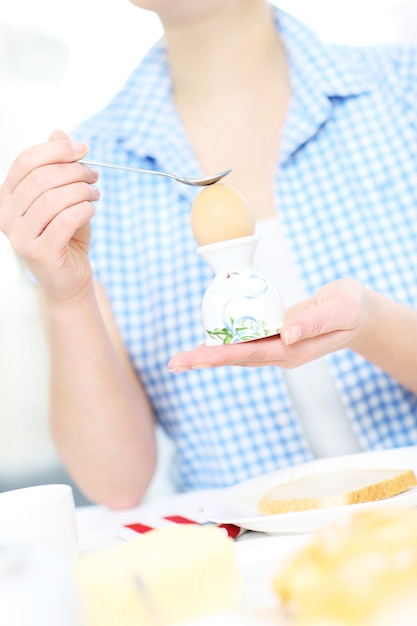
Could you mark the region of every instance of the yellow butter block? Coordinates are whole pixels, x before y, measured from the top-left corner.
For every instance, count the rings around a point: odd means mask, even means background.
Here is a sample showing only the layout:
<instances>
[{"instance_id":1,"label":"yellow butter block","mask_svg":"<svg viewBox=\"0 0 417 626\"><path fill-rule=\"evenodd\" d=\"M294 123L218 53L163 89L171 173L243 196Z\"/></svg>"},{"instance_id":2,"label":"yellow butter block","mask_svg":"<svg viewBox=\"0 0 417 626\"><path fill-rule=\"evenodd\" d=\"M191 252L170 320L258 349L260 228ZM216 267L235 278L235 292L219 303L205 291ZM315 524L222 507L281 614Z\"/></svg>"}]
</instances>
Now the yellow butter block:
<instances>
[{"instance_id":1,"label":"yellow butter block","mask_svg":"<svg viewBox=\"0 0 417 626\"><path fill-rule=\"evenodd\" d=\"M75 566L75 577L78 584L85 611L85 626L155 626L172 624L216 612L226 611L236 607L241 600L242 588L241 578L237 568L233 541L216 528L208 526L203 527L186 525L167 527L151 531L135 539L105 550L88 555L80 559Z\"/></svg>"}]
</instances>

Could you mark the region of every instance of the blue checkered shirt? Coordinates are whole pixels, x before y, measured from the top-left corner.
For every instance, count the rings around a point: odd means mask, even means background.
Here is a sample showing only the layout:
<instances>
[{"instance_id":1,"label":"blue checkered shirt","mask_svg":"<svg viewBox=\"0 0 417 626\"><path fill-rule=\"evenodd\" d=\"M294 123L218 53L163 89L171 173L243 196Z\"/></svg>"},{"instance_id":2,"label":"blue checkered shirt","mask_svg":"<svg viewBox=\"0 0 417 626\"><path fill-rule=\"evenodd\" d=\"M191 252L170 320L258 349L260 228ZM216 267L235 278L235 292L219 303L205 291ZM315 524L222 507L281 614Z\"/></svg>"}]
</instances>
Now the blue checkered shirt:
<instances>
[{"instance_id":1,"label":"blue checkered shirt","mask_svg":"<svg viewBox=\"0 0 417 626\"><path fill-rule=\"evenodd\" d=\"M273 9L289 58L293 97L283 135L275 199L305 293L313 295L324 283L345 277L355 277L369 287L407 305L417 306L417 51L389 46L353 49L323 43L293 17ZM113 306L116 319L134 365L150 399L156 418L176 444L175 479L179 489L227 486L252 476L311 459L312 455L288 395L280 367L207 369L176 375L166 369L169 357L204 341L201 308L203 293L212 279L212 271L196 253L196 243L190 229L189 213L196 191L168 179L102 169L100 183L102 193L93 222L92 261L96 277L106 285ZM90 158L195 176L202 174L172 101L170 80L163 41L157 43L106 109L79 128L75 136L90 143ZM364 450L417 444L417 397L376 367L347 349L326 357L348 418Z\"/></svg>"}]
</instances>

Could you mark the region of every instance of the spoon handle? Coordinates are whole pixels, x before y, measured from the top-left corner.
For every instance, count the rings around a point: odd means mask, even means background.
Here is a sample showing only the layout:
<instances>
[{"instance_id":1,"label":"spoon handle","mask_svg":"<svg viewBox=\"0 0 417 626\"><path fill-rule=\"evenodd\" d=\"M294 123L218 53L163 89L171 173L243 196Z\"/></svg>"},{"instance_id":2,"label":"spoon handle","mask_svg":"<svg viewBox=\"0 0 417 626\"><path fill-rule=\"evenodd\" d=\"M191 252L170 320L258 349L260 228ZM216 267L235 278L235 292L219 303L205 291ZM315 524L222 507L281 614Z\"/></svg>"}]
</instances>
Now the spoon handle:
<instances>
[{"instance_id":1,"label":"spoon handle","mask_svg":"<svg viewBox=\"0 0 417 626\"><path fill-rule=\"evenodd\" d=\"M135 167L116 164L87 159L82 159L78 161L84 164L122 170L143 173L168 177L172 178L176 178L176 176L172 174L164 172L145 169Z\"/></svg>"}]
</instances>

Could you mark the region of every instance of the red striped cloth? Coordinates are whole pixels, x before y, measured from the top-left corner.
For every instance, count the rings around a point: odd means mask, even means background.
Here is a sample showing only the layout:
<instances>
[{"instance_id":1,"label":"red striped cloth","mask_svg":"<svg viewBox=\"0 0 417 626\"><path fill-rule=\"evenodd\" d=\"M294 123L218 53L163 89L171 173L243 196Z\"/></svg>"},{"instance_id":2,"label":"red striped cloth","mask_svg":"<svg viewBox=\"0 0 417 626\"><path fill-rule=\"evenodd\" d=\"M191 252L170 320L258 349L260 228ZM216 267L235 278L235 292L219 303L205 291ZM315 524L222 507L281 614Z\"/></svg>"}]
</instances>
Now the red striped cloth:
<instances>
[{"instance_id":1,"label":"red striped cloth","mask_svg":"<svg viewBox=\"0 0 417 626\"><path fill-rule=\"evenodd\" d=\"M202 525L213 525L224 531L228 537L235 539L241 535L246 530L232 524L216 524L209 522L203 522L177 514L167 515L161 517L162 523L160 524L150 526L150 525L140 522L135 522L122 525L126 529L141 534L148 532L168 523Z\"/></svg>"}]
</instances>

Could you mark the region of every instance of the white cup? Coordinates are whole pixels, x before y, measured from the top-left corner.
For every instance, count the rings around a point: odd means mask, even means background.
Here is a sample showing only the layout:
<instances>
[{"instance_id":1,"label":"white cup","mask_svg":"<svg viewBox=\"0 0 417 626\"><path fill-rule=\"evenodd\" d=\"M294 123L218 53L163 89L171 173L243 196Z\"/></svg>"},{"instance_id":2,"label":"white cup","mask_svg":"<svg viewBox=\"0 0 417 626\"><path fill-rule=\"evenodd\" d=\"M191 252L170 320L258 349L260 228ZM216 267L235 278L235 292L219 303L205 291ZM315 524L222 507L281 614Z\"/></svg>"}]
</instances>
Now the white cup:
<instances>
[{"instance_id":1,"label":"white cup","mask_svg":"<svg viewBox=\"0 0 417 626\"><path fill-rule=\"evenodd\" d=\"M5 626L82 626L82 609L79 595L73 575L72 566L67 559L55 550L44 545L21 544L5 547L0 545L0 625Z\"/></svg>"},{"instance_id":2,"label":"white cup","mask_svg":"<svg viewBox=\"0 0 417 626\"><path fill-rule=\"evenodd\" d=\"M61 484L49 484L29 487L0 493L0 545L22 544L47 546L64 555L70 562L74 562L78 557L78 548L77 531L74 500L72 489L69 485Z\"/></svg>"}]
</instances>

